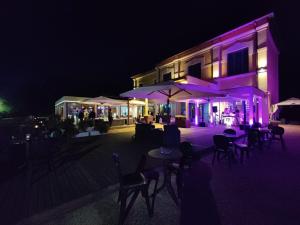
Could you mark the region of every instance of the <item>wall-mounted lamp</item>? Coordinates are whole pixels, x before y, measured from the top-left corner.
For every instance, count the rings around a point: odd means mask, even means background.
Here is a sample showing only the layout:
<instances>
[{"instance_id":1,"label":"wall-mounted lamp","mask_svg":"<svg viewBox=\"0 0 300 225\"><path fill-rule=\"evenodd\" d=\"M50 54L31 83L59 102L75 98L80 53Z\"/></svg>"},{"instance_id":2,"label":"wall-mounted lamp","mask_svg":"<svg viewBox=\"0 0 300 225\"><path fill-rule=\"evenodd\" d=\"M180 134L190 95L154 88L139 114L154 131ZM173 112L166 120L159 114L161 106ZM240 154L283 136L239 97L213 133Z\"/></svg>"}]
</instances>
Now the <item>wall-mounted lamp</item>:
<instances>
[{"instance_id":1,"label":"wall-mounted lamp","mask_svg":"<svg viewBox=\"0 0 300 225\"><path fill-rule=\"evenodd\" d=\"M262 67L258 68L258 73L262 73L267 71L267 67Z\"/></svg>"}]
</instances>

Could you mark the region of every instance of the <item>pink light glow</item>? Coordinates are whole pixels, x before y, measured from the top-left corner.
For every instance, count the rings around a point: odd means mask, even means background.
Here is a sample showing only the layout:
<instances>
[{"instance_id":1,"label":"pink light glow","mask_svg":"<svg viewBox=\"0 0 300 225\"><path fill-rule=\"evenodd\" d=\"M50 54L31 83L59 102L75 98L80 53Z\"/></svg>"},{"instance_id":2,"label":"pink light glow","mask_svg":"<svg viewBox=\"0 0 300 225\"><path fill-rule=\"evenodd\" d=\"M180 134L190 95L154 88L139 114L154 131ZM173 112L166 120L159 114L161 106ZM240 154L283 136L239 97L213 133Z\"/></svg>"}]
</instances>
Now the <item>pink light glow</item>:
<instances>
[{"instance_id":1,"label":"pink light glow","mask_svg":"<svg viewBox=\"0 0 300 225\"><path fill-rule=\"evenodd\" d=\"M195 103L196 107L195 120L195 125L198 125L199 123L198 119L199 105L199 100L196 100L196 105Z\"/></svg>"},{"instance_id":2,"label":"pink light glow","mask_svg":"<svg viewBox=\"0 0 300 225\"><path fill-rule=\"evenodd\" d=\"M253 125L253 119L250 119L249 121L249 125Z\"/></svg>"},{"instance_id":3,"label":"pink light glow","mask_svg":"<svg viewBox=\"0 0 300 225\"><path fill-rule=\"evenodd\" d=\"M262 124L262 118L260 116L259 121L259 123Z\"/></svg>"}]
</instances>

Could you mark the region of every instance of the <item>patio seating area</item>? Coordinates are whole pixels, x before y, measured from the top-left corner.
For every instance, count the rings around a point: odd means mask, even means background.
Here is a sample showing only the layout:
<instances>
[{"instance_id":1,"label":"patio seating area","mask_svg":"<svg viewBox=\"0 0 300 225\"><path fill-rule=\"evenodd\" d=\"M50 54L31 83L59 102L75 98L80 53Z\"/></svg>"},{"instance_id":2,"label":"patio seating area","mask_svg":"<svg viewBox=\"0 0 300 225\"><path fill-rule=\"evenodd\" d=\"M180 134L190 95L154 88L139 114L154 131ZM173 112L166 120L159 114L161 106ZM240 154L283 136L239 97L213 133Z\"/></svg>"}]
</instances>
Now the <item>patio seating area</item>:
<instances>
[{"instance_id":1,"label":"patio seating area","mask_svg":"<svg viewBox=\"0 0 300 225\"><path fill-rule=\"evenodd\" d=\"M156 196L152 218L148 216L148 211L144 200L138 196L126 219L124 224L199 224L199 220L206 224L281 224L285 223L296 224L299 219L298 210L300 200L296 194L300 186L298 179L300 153L295 145L300 136L300 126L284 126L285 150L276 139L266 146L261 151L257 150L251 151L250 157L242 163L236 162L229 168L227 162L222 160L212 166L213 135L223 133L225 127L221 126L203 127L180 128L181 140L191 142L198 159L193 161L191 169L187 175L182 190L183 197L180 201L180 205L176 206L167 189L162 189ZM159 146L150 142L137 142L132 140L135 128L131 127L112 131L112 133L99 137L85 146L86 154L80 154L80 157L68 157L65 163L56 170L50 172L38 179L30 185L29 178L26 173L22 173L10 179L1 182L1 201L9 203L8 207L2 208L0 212L5 224L36 224L117 224L119 215L118 192L118 176L112 158L113 151L119 154L122 164L122 170L125 174L135 171L142 155ZM161 160L147 156L146 169L162 167ZM163 170L159 169L160 175L158 187L162 186ZM176 173L171 180L172 187L177 187ZM243 135L246 131L236 129L237 135ZM155 124L156 128L162 128L161 125ZM277 136L271 133L272 139Z\"/></svg>"}]
</instances>

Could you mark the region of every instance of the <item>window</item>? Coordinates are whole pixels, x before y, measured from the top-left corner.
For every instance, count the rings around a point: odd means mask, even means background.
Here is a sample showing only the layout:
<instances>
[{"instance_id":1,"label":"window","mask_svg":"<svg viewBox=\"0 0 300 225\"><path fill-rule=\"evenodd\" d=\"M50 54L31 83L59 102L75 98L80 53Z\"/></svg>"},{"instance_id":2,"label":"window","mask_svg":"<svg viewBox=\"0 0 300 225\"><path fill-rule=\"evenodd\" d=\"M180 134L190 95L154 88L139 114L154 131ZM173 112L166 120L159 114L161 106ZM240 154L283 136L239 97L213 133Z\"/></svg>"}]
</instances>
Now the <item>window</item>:
<instances>
[{"instance_id":1,"label":"window","mask_svg":"<svg viewBox=\"0 0 300 225\"><path fill-rule=\"evenodd\" d=\"M232 75L240 74L249 72L248 50L248 49L249 48L246 48L232 53L229 53L227 56L227 71L229 76Z\"/></svg>"},{"instance_id":2,"label":"window","mask_svg":"<svg viewBox=\"0 0 300 225\"><path fill-rule=\"evenodd\" d=\"M140 82L139 87L143 87L143 84L141 83Z\"/></svg>"},{"instance_id":3,"label":"window","mask_svg":"<svg viewBox=\"0 0 300 225\"><path fill-rule=\"evenodd\" d=\"M163 81L167 81L171 80L171 72L169 73L167 73L163 75Z\"/></svg>"},{"instance_id":4,"label":"window","mask_svg":"<svg viewBox=\"0 0 300 225\"><path fill-rule=\"evenodd\" d=\"M190 65L188 68L188 75L195 76L193 77L201 78L201 63L197 63L197 64Z\"/></svg>"}]
</instances>

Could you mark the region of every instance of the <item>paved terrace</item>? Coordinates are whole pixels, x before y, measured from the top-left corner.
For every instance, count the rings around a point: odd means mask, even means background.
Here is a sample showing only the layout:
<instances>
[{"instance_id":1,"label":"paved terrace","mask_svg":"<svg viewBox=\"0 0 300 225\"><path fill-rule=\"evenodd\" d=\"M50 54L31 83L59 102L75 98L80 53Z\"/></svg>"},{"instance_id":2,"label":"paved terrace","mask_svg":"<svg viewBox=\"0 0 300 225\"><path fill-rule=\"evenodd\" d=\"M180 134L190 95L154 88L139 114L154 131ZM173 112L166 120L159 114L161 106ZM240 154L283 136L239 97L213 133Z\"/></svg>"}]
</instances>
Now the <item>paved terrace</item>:
<instances>
[{"instance_id":1,"label":"paved terrace","mask_svg":"<svg viewBox=\"0 0 300 225\"><path fill-rule=\"evenodd\" d=\"M286 130L285 137L287 149L282 151L280 144L272 143L272 148L254 152L244 164L234 164L230 170L226 163L222 162L211 167L211 155L206 156L194 164L191 179L186 183L185 190L186 196L182 203L181 208L176 207L167 193L161 192L157 198L154 217L149 219L144 202L139 198L128 217L127 224L181 224L199 224L248 225L255 224L273 225L280 224L299 224L300 218L300 181L298 173L300 169L300 151L297 145L300 135L300 126L284 126ZM132 143L131 138L134 132L134 127L116 129L92 142L80 147L92 150L71 161L66 163L56 171L48 174L30 186L26 174L20 174L12 179L6 180L0 184L1 218L1 224L13 224L20 220L19 224L57 224L61 225L94 224L116 224L119 206L116 202L117 179L111 158L112 152L119 152L125 171L133 171L141 155L154 147L151 143ZM212 135L223 131L223 127L207 128L195 128L181 129L183 140L187 140L197 145L197 151L212 145ZM149 160L149 166L158 166L161 162L154 160Z\"/></svg>"}]
</instances>

